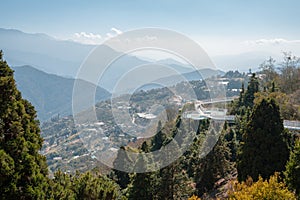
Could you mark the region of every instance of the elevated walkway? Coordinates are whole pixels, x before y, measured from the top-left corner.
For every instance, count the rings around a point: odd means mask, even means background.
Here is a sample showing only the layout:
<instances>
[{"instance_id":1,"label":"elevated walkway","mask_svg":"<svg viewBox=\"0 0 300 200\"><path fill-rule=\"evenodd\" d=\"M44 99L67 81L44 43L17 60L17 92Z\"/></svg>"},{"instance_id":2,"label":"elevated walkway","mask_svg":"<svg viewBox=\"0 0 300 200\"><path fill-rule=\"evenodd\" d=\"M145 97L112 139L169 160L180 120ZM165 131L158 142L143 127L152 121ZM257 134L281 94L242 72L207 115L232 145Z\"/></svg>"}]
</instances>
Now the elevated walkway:
<instances>
[{"instance_id":1,"label":"elevated walkway","mask_svg":"<svg viewBox=\"0 0 300 200\"><path fill-rule=\"evenodd\" d=\"M208 110L203 107L203 105L208 104L227 102L231 101L237 97L231 97L233 98L221 99L214 99L210 101L196 101L195 104L195 111L184 113L183 117L195 120L198 120L211 119L219 121L227 121L230 123L235 123L235 116L233 115L226 115L227 110ZM300 121L284 120L283 123L285 128L289 129L290 130L295 130L299 131L300 129Z\"/></svg>"}]
</instances>

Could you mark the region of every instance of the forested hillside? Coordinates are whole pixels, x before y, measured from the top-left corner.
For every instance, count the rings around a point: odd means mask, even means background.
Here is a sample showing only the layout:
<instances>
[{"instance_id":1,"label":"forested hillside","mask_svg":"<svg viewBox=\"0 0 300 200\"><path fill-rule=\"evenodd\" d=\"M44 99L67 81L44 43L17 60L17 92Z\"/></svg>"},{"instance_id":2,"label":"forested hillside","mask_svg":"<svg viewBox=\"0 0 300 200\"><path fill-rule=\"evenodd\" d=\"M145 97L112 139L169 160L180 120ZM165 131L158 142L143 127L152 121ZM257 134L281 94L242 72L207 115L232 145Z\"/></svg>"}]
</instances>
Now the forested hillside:
<instances>
[{"instance_id":1,"label":"forested hillside","mask_svg":"<svg viewBox=\"0 0 300 200\"><path fill-rule=\"evenodd\" d=\"M21 93L17 90L13 71L3 59L1 51L0 58L0 184L1 199L150 199L272 199L300 199L299 176L300 145L299 131L284 129L283 119L300 120L299 96L300 92L300 60L288 53L283 55L283 62L275 63L271 58L263 63L259 72L244 74L231 71L217 78L222 82L227 82L226 92L228 96L239 96L227 105L228 113L235 115L235 120L229 122L211 119L193 120L185 118L183 114L194 107L194 102L186 102L171 92L170 87L137 92L130 97L130 109L136 124L146 124L149 120L149 107L157 103L164 106L173 105L171 109L166 110L166 123L159 122L157 126L145 131L154 132L153 136L146 138L133 137L126 133L114 122L109 100L97 103L96 107L98 123L75 125L71 117L55 117L41 126L41 133L34 108L28 101L23 99ZM120 148L115 150L117 154L113 161L113 169L100 164L94 149L83 147L84 138L80 135L84 127L92 133L103 128L102 143L93 144L95 148L103 150L114 149L110 141L115 141ZM171 144L173 151L167 151L164 158L170 158L183 149L182 155L172 163L156 170L156 164L148 161L157 159L147 153L159 151ZM208 90L204 80L190 82L199 100L209 98ZM172 86L181 91L186 91L187 82ZM130 172L119 171L121 165L127 165L133 168ZM212 129L211 126L221 123L221 130ZM131 172L136 168L142 168L146 173ZM138 159L132 158L132 152L139 153ZM119 109L123 109L121 103ZM190 138L192 142L187 144ZM279 65L280 69L275 68Z\"/></svg>"},{"instance_id":2,"label":"forested hillside","mask_svg":"<svg viewBox=\"0 0 300 200\"><path fill-rule=\"evenodd\" d=\"M21 66L12 68L15 72L15 76L17 87L22 93L23 97L31 102L36 108L39 120L43 121L50 120L54 116L59 115L63 116L67 116L72 114L72 91L75 79L71 78L67 78L51 74L46 73L35 68L30 66ZM95 96L95 100L99 101L107 99L110 97L110 93L104 89L98 86L97 91ZM85 82L86 88L94 86L90 83Z\"/></svg>"}]
</instances>

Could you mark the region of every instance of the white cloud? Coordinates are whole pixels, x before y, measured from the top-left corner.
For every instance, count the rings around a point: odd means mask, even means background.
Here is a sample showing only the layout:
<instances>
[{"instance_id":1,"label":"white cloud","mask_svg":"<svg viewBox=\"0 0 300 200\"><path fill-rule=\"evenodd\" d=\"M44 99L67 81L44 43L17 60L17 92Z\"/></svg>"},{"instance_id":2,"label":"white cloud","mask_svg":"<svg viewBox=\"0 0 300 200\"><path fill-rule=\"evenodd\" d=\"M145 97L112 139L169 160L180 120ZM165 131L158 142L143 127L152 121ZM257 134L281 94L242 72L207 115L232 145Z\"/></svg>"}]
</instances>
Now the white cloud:
<instances>
[{"instance_id":1,"label":"white cloud","mask_svg":"<svg viewBox=\"0 0 300 200\"><path fill-rule=\"evenodd\" d=\"M112 29L111 27L111 31L112 31L116 34L118 35L124 33L122 31L118 29L113 27Z\"/></svg>"},{"instance_id":2,"label":"white cloud","mask_svg":"<svg viewBox=\"0 0 300 200\"><path fill-rule=\"evenodd\" d=\"M75 33L72 38L72 40L74 40L76 42L87 44L91 44L95 45L96 44L100 44L102 41L102 36L98 34L82 32L78 33Z\"/></svg>"},{"instance_id":3,"label":"white cloud","mask_svg":"<svg viewBox=\"0 0 300 200\"><path fill-rule=\"evenodd\" d=\"M247 41L244 42L244 44L249 45L274 45L287 44L291 44L300 43L300 40L289 40L281 38L275 38L273 39L262 39Z\"/></svg>"},{"instance_id":4,"label":"white cloud","mask_svg":"<svg viewBox=\"0 0 300 200\"><path fill-rule=\"evenodd\" d=\"M104 39L109 39L118 35L122 34L123 32L122 31L118 29L113 27L112 29L111 27L111 32L106 33L106 38Z\"/></svg>"},{"instance_id":5,"label":"white cloud","mask_svg":"<svg viewBox=\"0 0 300 200\"><path fill-rule=\"evenodd\" d=\"M118 29L113 27L114 28L111 28L110 32L106 33L104 37L103 37L99 34L83 32L78 33L74 33L70 40L72 40L79 43L95 45L101 44L104 40L109 39L115 36L119 35L123 33L122 31Z\"/></svg>"},{"instance_id":6,"label":"white cloud","mask_svg":"<svg viewBox=\"0 0 300 200\"><path fill-rule=\"evenodd\" d=\"M75 37L79 37L78 38L82 37L94 39L96 38L97 39L101 39L101 35L91 33L81 32L79 33L75 33Z\"/></svg>"}]
</instances>

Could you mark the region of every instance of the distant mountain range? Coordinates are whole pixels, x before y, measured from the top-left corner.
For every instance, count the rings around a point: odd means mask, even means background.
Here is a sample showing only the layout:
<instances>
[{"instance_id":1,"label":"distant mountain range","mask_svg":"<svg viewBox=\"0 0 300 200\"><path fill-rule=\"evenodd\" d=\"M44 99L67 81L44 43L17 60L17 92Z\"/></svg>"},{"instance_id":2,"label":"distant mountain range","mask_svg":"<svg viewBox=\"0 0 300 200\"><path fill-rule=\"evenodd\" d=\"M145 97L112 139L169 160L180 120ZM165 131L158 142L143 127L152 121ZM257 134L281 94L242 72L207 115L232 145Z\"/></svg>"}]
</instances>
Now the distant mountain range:
<instances>
[{"instance_id":1,"label":"distant mountain range","mask_svg":"<svg viewBox=\"0 0 300 200\"><path fill-rule=\"evenodd\" d=\"M190 81L201 80L214 76L221 76L225 74L226 73L220 70L214 70L209 68L205 68L199 70L181 74L182 75L175 75L166 77L162 79L157 80L157 81L165 84L166 85L174 85L178 83L179 81L177 80L183 80Z\"/></svg>"},{"instance_id":2,"label":"distant mountain range","mask_svg":"<svg viewBox=\"0 0 300 200\"><path fill-rule=\"evenodd\" d=\"M82 44L71 41L58 40L44 34L33 34L25 33L21 31L12 29L0 29L0 47L4 52L4 58L6 59L10 66L16 66L29 65L48 73L59 75L65 77L75 77L83 61L96 46L94 45L90 45ZM119 61L111 64L110 69L106 71L106 75L101 82L101 86L109 91L112 90L117 80L125 73L137 66L148 64L151 62L139 58L135 56L125 54ZM168 65L180 73L185 73L192 72L193 68L171 59L167 59L156 63L161 64ZM120 54L108 46L100 45L107 55L118 55Z\"/></svg>"},{"instance_id":3,"label":"distant mountain range","mask_svg":"<svg viewBox=\"0 0 300 200\"><path fill-rule=\"evenodd\" d=\"M57 40L51 37L44 34L30 34L22 32L18 30L10 29L0 29L0 47L4 52L4 57L12 67L13 66L30 65L36 68L49 73L65 76L69 76L74 77L82 61L95 46L89 45L85 45L69 41Z\"/></svg>"},{"instance_id":4,"label":"distant mountain range","mask_svg":"<svg viewBox=\"0 0 300 200\"><path fill-rule=\"evenodd\" d=\"M13 29L6 29L0 28L0 47L4 52L4 56L8 63L12 66L30 65L42 71L67 77L75 77L78 70L83 61L96 46L94 45L88 45L66 40L59 40L45 34L37 33L38 34L25 33L21 31ZM240 55L230 55L214 56L212 57L218 68L233 70L246 71L250 68L255 71L263 61L271 56L277 59L282 57L278 54L273 54L269 52L261 52L256 51L239 54ZM123 59L122 68L125 69L141 64L146 64L152 61L151 59L127 55ZM181 73L187 73L190 67L183 64L170 58L158 61L157 63L162 64L181 66ZM117 53L112 49L107 46L107 50L112 54ZM113 76L118 77L121 76L117 71ZM106 86L102 86L109 90Z\"/></svg>"},{"instance_id":5,"label":"distant mountain range","mask_svg":"<svg viewBox=\"0 0 300 200\"><path fill-rule=\"evenodd\" d=\"M73 86L75 79L70 78L66 78L51 74L46 73L42 71L36 69L30 66L24 66L20 67L14 67L13 69L15 72L15 77L18 89L22 92L23 97L28 100L34 105L36 109L38 114L38 118L42 121L48 120L50 118L59 114L62 116L71 115L72 113L72 98ZM110 93L103 88L97 87L95 98L96 102L110 98ZM90 83L84 81L84 85L87 89L95 87Z\"/></svg>"},{"instance_id":6,"label":"distant mountain range","mask_svg":"<svg viewBox=\"0 0 300 200\"><path fill-rule=\"evenodd\" d=\"M77 72L85 58L97 46L81 44L71 41L58 40L47 35L43 34L31 34L12 29L0 29L0 48L4 53L4 57L8 64L14 68L17 84L24 97L33 103L37 110L39 119L43 121L48 119L53 116L60 114L63 116L71 114L73 86ZM110 93L120 78L135 67L152 63L152 61L143 59L132 55L125 54L118 62L113 62L98 84L96 96L96 101L104 100L110 97ZM222 76L223 72L211 69L202 69L197 72L192 66L186 65L170 58L162 60L156 61L155 64L168 66L178 72L178 75L168 75L158 80L165 86L170 86L182 81L182 76L185 81L197 80L218 74ZM101 47L104 52L110 55L120 55L115 50L107 46L102 45ZM135 81L147 78L148 74L135 77ZM142 89L148 89L157 88L157 85L149 85ZM84 82L88 88L96 87L92 83ZM127 88L126 92L133 92L132 88Z\"/></svg>"}]
</instances>

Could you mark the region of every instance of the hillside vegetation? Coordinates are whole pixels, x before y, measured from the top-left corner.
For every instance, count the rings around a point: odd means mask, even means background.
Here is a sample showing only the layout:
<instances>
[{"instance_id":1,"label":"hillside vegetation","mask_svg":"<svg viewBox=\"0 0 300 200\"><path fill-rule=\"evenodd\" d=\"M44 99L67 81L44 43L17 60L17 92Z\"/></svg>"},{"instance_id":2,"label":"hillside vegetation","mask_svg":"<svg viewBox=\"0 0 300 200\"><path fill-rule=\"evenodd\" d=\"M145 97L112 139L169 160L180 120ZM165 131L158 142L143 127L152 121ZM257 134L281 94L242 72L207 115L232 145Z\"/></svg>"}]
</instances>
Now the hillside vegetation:
<instances>
[{"instance_id":1,"label":"hillside vegetation","mask_svg":"<svg viewBox=\"0 0 300 200\"><path fill-rule=\"evenodd\" d=\"M275 62L271 59L262 64L262 71L257 73L241 74L237 72L229 72L217 78L221 81L227 81L226 94L239 97L228 105L228 112L236 116L236 120L230 123L212 119L192 120L185 118L182 114L194 108L193 102L185 102L182 97L174 95L169 87L137 92L130 97L130 105L126 107L135 119L136 124L148 124L149 115L152 105L159 103L167 108L165 123L158 122L156 126L150 126L145 132L155 133L151 137L145 138L134 137L124 132L114 120L114 116L111 112L112 107L109 101L98 102L96 106L97 122L90 123L74 124L72 117L64 117L58 116L43 124L41 135L34 107L22 97L16 86L13 71L3 59L1 51L0 58L0 185L0 199L150 199L261 199L299 199L299 132L283 129L283 118L288 119L299 120L299 59L289 54L284 54L279 73L275 68ZM165 152L165 158L170 158L179 153L183 154L172 163L159 169L155 168L158 163L148 162L158 158L149 156L149 152L159 151L168 145L172 145L172 151ZM97 154L110 149L116 150L116 157L112 159L114 170L98 163ZM208 99L208 89L204 81L192 81L191 83L198 99ZM184 82L171 87L180 91L186 91L188 83ZM124 109L121 96L116 99L120 110ZM125 165L130 168L128 172L116 170ZM147 173L134 173L133 169L141 169ZM92 135L98 130L104 130L101 135ZM89 130L88 135L80 135L84 130ZM90 146L84 148L83 142L88 141ZM132 152L139 153L137 159L132 156ZM213 125L219 125L220 130L215 129ZM119 149L112 148L119 145ZM187 151L180 152L183 148Z\"/></svg>"}]
</instances>

